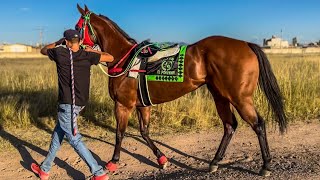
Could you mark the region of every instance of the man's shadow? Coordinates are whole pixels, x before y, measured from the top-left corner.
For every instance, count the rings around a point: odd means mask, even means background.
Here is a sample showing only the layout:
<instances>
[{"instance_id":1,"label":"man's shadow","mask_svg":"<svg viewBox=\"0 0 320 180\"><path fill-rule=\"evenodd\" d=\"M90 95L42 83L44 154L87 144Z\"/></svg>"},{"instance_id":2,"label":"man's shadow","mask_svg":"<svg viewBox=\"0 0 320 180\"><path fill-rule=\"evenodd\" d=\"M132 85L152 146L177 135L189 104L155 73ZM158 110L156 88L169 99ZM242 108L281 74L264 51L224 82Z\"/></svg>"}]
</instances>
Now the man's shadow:
<instances>
[{"instance_id":1,"label":"man's shadow","mask_svg":"<svg viewBox=\"0 0 320 180\"><path fill-rule=\"evenodd\" d=\"M47 151L44 150L30 143L20 139L11 134L7 132L1 127L0 134L1 137L9 142L18 150L20 154L22 159L20 163L24 168L30 171L32 171L30 165L31 167L31 163L35 162L35 161L29 152L27 148L28 148L40 154L45 157L47 155ZM77 170L72 167L62 160L56 157L54 161L54 163L60 167L61 168L65 169L68 175L74 179L85 179L85 178L84 174Z\"/></svg>"},{"instance_id":2,"label":"man's shadow","mask_svg":"<svg viewBox=\"0 0 320 180\"><path fill-rule=\"evenodd\" d=\"M18 91L10 92L12 91L1 92L0 98L4 98L3 99L12 97L17 98L17 103L16 107L21 107L26 104L27 104L28 109L27 109L31 119L31 123L37 127L44 130L50 134L53 133L49 129L41 119L39 119L39 116L48 117L56 117L56 101L55 90L51 89L47 89L40 91ZM45 157L48 152L30 143L25 141L18 138L12 134L4 130L3 126L4 125L0 124L0 136L12 144L12 146L16 148L20 154L22 159L20 162L23 167L31 172L31 163L35 162L31 155L27 149L28 148L40 154ZM74 179L85 179L84 174L68 165L68 164L59 158L55 158L54 163L60 167L66 170L67 174Z\"/></svg>"}]
</instances>

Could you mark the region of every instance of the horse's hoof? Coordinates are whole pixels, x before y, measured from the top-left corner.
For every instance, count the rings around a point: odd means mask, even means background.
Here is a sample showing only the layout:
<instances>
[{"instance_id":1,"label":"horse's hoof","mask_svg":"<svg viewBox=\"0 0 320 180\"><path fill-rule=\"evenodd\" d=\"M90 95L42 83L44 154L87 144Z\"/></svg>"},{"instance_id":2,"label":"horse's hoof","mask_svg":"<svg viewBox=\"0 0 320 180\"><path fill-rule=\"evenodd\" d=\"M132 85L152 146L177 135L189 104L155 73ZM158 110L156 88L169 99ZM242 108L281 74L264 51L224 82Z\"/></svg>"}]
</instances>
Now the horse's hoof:
<instances>
[{"instance_id":1,"label":"horse's hoof","mask_svg":"<svg viewBox=\"0 0 320 180\"><path fill-rule=\"evenodd\" d=\"M218 169L218 165L210 165L209 168L209 172L213 173L217 171Z\"/></svg>"},{"instance_id":2,"label":"horse's hoof","mask_svg":"<svg viewBox=\"0 0 320 180\"><path fill-rule=\"evenodd\" d=\"M261 176L265 177L269 177L271 175L271 171L266 169L261 169L259 173Z\"/></svg>"},{"instance_id":3,"label":"horse's hoof","mask_svg":"<svg viewBox=\"0 0 320 180\"><path fill-rule=\"evenodd\" d=\"M167 162L162 165L160 165L162 170L163 168L164 170L167 169L168 165L168 162Z\"/></svg>"}]
</instances>

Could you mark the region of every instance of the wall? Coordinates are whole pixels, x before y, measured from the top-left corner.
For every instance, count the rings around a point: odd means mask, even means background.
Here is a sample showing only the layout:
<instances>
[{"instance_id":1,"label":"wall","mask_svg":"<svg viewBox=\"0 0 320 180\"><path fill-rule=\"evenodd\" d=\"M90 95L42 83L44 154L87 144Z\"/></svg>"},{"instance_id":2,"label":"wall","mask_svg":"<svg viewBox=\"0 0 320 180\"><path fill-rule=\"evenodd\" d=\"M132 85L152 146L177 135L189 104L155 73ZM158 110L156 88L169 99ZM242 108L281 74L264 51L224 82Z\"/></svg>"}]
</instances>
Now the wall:
<instances>
[{"instance_id":1,"label":"wall","mask_svg":"<svg viewBox=\"0 0 320 180\"><path fill-rule=\"evenodd\" d=\"M290 48L274 49L263 49L265 53L270 54L296 54L313 53L320 53L320 48L312 47L308 47L310 48Z\"/></svg>"},{"instance_id":2,"label":"wall","mask_svg":"<svg viewBox=\"0 0 320 180\"><path fill-rule=\"evenodd\" d=\"M274 37L272 38L266 42L268 44L265 44L271 48L285 48L289 47L289 45L288 41L285 41L280 38L276 38Z\"/></svg>"},{"instance_id":3,"label":"wall","mask_svg":"<svg viewBox=\"0 0 320 180\"><path fill-rule=\"evenodd\" d=\"M44 56L38 52L26 53L23 52L19 53L2 52L1 52L0 55L0 59L7 58L22 58L20 59L27 58L41 58L46 57Z\"/></svg>"},{"instance_id":4,"label":"wall","mask_svg":"<svg viewBox=\"0 0 320 180\"><path fill-rule=\"evenodd\" d=\"M24 45L18 44L12 44L8 45L3 45L3 52L32 52L32 48L33 47Z\"/></svg>"}]
</instances>

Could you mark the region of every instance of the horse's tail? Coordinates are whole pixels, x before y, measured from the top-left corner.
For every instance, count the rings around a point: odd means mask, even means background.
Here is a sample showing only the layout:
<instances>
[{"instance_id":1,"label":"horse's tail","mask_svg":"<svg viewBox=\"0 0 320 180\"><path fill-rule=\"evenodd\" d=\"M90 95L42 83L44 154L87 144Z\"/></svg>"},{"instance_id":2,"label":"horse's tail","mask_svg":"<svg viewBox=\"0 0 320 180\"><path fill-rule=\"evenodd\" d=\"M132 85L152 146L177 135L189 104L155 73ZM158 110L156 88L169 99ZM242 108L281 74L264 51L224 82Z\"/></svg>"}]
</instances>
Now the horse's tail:
<instances>
[{"instance_id":1,"label":"horse's tail","mask_svg":"<svg viewBox=\"0 0 320 180\"><path fill-rule=\"evenodd\" d=\"M258 45L250 43L248 43L249 46L257 56L259 64L259 83L260 87L263 91L266 96L269 103L274 113L277 123L278 121L280 132L282 133L286 130L287 126L287 119L284 110L283 98L278 84L269 62L266 55Z\"/></svg>"}]
</instances>

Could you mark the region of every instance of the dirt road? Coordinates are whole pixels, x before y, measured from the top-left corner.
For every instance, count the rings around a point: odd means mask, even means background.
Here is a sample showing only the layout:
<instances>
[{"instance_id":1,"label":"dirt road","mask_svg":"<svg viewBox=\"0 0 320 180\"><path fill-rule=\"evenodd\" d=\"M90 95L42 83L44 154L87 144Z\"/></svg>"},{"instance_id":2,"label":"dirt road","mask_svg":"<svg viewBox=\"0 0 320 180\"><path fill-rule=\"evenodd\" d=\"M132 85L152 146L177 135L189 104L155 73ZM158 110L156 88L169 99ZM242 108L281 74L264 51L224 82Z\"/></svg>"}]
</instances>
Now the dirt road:
<instances>
[{"instance_id":1,"label":"dirt road","mask_svg":"<svg viewBox=\"0 0 320 180\"><path fill-rule=\"evenodd\" d=\"M111 179L208 179L303 179L320 179L320 124L319 119L311 122L302 124L301 123L290 125L288 131L285 135L281 136L277 130L268 128L268 138L272 156L273 156L272 165L273 172L271 177L263 178L256 173L258 173L262 163L258 141L253 131L248 127L240 127L235 134L227 151L226 156L221 163L219 170L214 174L207 172L208 165L214 156L222 136L222 129L195 132L184 134L178 134L159 136L152 136L158 146L166 155L169 159L170 163L166 170L159 170L155 157L145 143L136 130L130 130L127 137L124 139L119 170L114 174L109 173ZM0 156L0 179L38 179L30 170L29 164L34 161L41 162L46 154L48 147L48 143L41 146L36 146L31 142L24 140L20 137L11 133L4 131L0 131L1 138L10 143L15 148L8 148L8 150L2 150ZM60 150L50 173L50 179L58 180L63 179L87 179L90 175L89 170L85 164L68 144L64 143ZM87 145L92 151L100 164L104 165L112 156L114 141L110 136L106 137L99 136L91 137L83 133ZM50 134L44 133L40 135L50 138Z\"/></svg>"}]
</instances>

